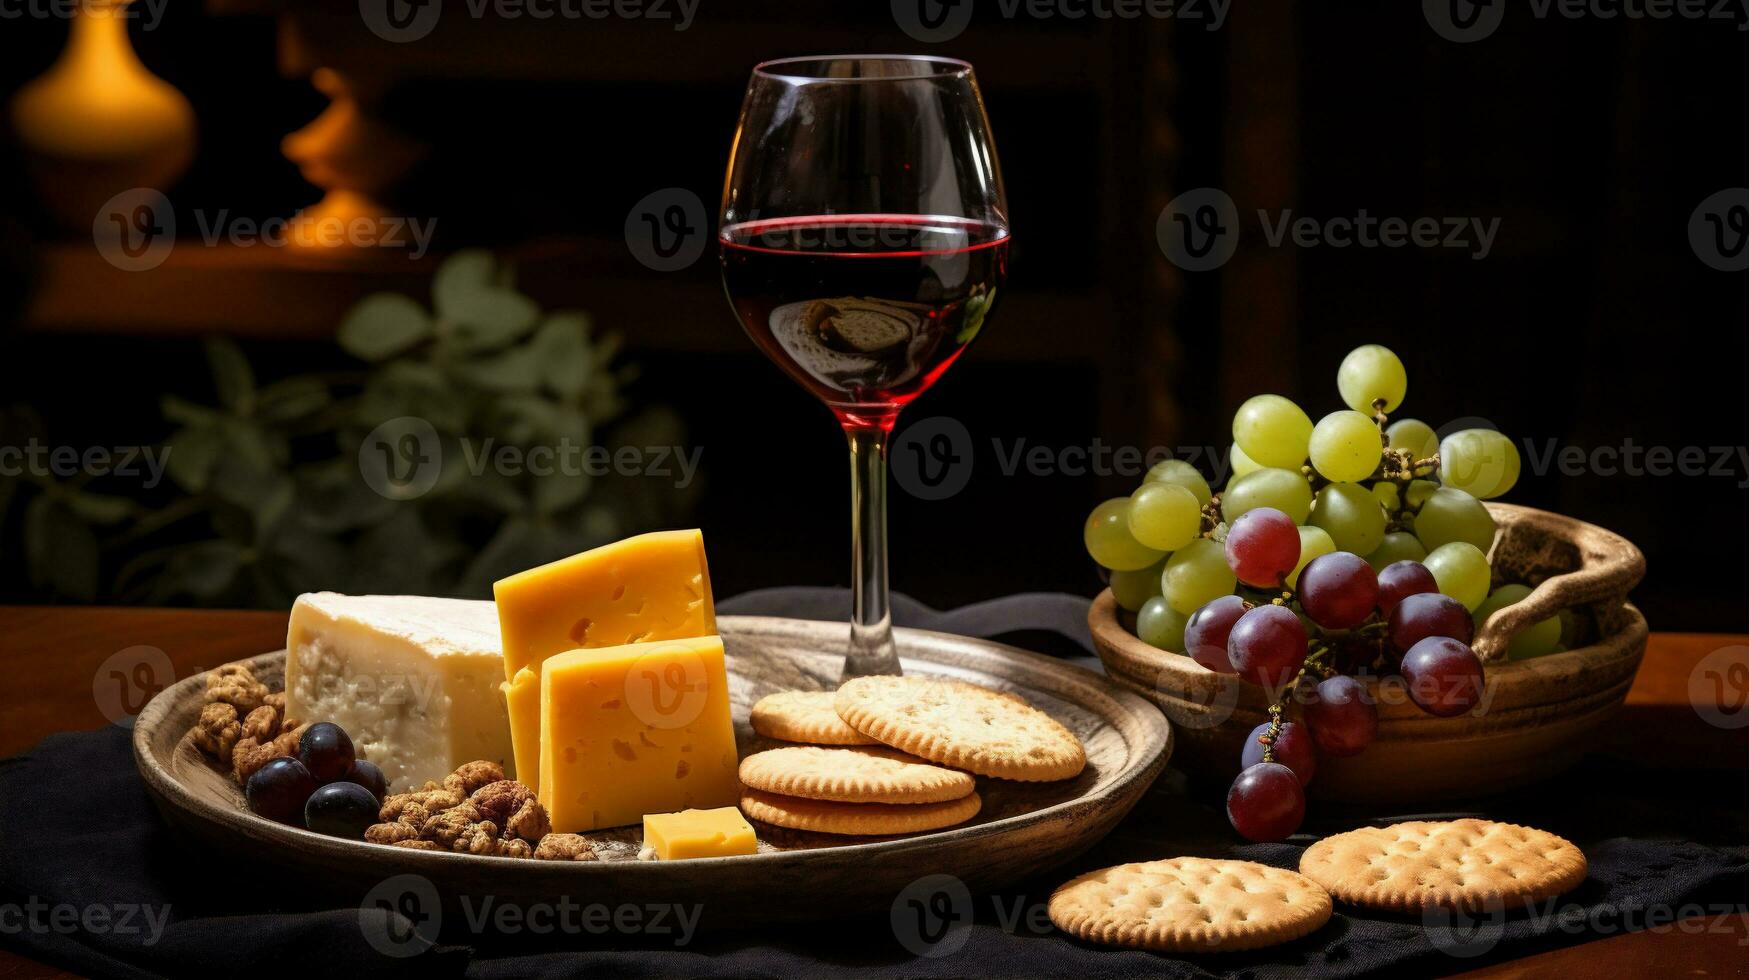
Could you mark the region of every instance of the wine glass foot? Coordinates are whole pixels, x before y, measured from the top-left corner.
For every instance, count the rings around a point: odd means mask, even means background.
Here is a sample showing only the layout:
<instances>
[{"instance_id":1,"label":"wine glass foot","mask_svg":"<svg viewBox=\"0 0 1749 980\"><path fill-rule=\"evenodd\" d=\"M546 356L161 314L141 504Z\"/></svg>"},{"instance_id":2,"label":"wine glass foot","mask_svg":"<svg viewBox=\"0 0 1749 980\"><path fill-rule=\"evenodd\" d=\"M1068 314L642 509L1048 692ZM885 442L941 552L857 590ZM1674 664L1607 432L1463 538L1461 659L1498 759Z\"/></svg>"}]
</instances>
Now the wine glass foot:
<instances>
[{"instance_id":1,"label":"wine glass foot","mask_svg":"<svg viewBox=\"0 0 1749 980\"><path fill-rule=\"evenodd\" d=\"M841 681L864 676L897 676L903 673L892 636L890 622L884 621L876 626L868 627L853 624Z\"/></svg>"}]
</instances>

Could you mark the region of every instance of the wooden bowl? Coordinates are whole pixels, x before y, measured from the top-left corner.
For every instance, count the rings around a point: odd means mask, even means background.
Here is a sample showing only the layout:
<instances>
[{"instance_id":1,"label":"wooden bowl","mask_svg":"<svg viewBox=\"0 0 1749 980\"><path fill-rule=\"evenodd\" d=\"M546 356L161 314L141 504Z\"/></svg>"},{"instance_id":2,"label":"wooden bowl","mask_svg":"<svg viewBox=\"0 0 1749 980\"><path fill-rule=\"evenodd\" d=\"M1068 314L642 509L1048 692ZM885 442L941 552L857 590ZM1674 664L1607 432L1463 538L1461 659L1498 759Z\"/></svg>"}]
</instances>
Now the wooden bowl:
<instances>
[{"instance_id":1,"label":"wooden bowl","mask_svg":"<svg viewBox=\"0 0 1749 980\"><path fill-rule=\"evenodd\" d=\"M1473 646L1487 664L1485 699L1471 713L1449 719L1430 716L1408 700L1399 680L1367 682L1378 704L1380 723L1376 741L1357 757L1321 758L1309 791L1313 796L1371 805L1393 805L1482 796L1542 780L1577 760L1586 750L1588 738L1624 700L1645 650L1647 622L1625 597L1644 575L1644 557L1637 547L1611 532L1577 520L1521 506L1488 503L1500 529L1491 553L1496 583L1521 582L1535 586L1524 601L1496 612L1481 628ZM1173 763L1194 774L1229 780L1237 771L1245 737L1268 719L1266 691L1237 677L1208 671L1187 656L1162 651L1141 641L1133 632L1133 616L1120 610L1108 589L1094 601L1088 618L1093 640L1110 676L1158 704L1174 726L1178 744ZM1504 660L1507 643L1520 630L1563 609L1575 610L1585 624L1584 646L1524 661Z\"/></svg>"}]
</instances>

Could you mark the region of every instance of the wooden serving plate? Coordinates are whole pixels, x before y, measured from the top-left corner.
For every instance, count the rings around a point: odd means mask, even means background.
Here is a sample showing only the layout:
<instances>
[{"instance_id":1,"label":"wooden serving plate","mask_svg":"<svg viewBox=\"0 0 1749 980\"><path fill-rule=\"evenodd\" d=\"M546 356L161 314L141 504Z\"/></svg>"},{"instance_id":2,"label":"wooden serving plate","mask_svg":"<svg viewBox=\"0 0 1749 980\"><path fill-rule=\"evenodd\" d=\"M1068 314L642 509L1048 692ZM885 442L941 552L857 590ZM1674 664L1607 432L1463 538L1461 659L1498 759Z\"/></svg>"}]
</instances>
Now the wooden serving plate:
<instances>
[{"instance_id":1,"label":"wooden serving plate","mask_svg":"<svg viewBox=\"0 0 1749 980\"><path fill-rule=\"evenodd\" d=\"M1483 796L1539 781L1570 765L1585 752L1589 737L1625 699L1645 649L1648 624L1626 596L1644 575L1644 557L1636 546L1609 531L1571 518L1515 505L1488 503L1500 529L1491 553L1496 584L1521 581L1535 587L1526 600L1495 613L1478 633L1473 647L1486 663L1487 701L1467 715L1445 719L1428 715L1393 688L1382 695L1377 680L1367 682L1377 701L1380 723L1376 741L1356 757L1320 759L1308 791L1312 796L1366 805L1400 805ZM1163 651L1143 642L1133 633L1134 617L1120 610L1108 589L1094 601L1088 616L1093 639L1110 676L1161 706L1180 741L1176 765L1195 774L1228 781L1236 774L1245 737L1268 719L1266 691L1237 677L1209 671L1187 656ZM1588 623L1588 643L1570 650L1525 661L1504 660L1507 642L1520 630L1563 609L1575 610Z\"/></svg>"},{"instance_id":2,"label":"wooden serving plate","mask_svg":"<svg viewBox=\"0 0 1749 980\"><path fill-rule=\"evenodd\" d=\"M1044 656L979 639L903 628L894 631L906 673L957 678L1017 693L1073 730L1087 748L1088 766L1076 780L1038 784L978 778L983 810L969 823L933 833L891 837L846 837L786 830L757 824L761 849L754 855L667 862L637 860L641 827L590 834L600 861L554 862L409 850L329 837L272 822L248 811L241 790L187 738L202 706L204 674L185 679L157 695L136 719L135 760L165 819L203 849L283 866L305 883L324 882L353 901L396 875L423 876L447 904L463 896L490 896L497 905L606 904L613 906L681 903L699 910L704 927L805 920L888 908L908 885L929 874L952 874L972 889L993 888L1062 863L1097 842L1130 810L1164 766L1173 744L1171 729L1155 706L1094 673ZM836 687L847 630L842 624L763 617L724 616L718 620L726 651L733 712L741 755L775 744L753 735L747 721L750 706L766 693ZM270 687L280 687L285 651L242 660Z\"/></svg>"}]
</instances>

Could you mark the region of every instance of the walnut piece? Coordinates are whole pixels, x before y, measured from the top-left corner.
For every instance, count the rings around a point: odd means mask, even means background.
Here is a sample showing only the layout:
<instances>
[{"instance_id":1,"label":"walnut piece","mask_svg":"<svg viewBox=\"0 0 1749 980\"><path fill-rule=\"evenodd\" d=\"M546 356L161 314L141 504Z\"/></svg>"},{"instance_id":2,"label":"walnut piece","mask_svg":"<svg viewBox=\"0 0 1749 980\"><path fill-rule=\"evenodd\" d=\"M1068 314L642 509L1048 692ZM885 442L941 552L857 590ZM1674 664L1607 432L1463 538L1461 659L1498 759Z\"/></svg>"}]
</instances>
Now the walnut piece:
<instances>
[{"instance_id":1,"label":"walnut piece","mask_svg":"<svg viewBox=\"0 0 1749 980\"><path fill-rule=\"evenodd\" d=\"M433 815L421 826L421 837L450 849L465 850L455 845L476 830L479 822L472 807L464 804ZM495 825L492 836L496 835Z\"/></svg>"},{"instance_id":2,"label":"walnut piece","mask_svg":"<svg viewBox=\"0 0 1749 980\"><path fill-rule=\"evenodd\" d=\"M472 796L476 791L489 784L506 780L502 766L494 762L481 760L463 764L459 767L443 781L443 788L455 794L462 800Z\"/></svg>"},{"instance_id":3,"label":"walnut piece","mask_svg":"<svg viewBox=\"0 0 1749 980\"><path fill-rule=\"evenodd\" d=\"M240 783L246 783L248 779L271 759L281 757L295 757L303 729L299 728L282 732L271 741L266 742L246 736L238 741L233 751L233 777Z\"/></svg>"},{"instance_id":4,"label":"walnut piece","mask_svg":"<svg viewBox=\"0 0 1749 980\"><path fill-rule=\"evenodd\" d=\"M475 792L468 801L482 820L489 820L501 827L505 839L518 838L535 844L551 831L550 818L532 790L524 784L515 781L501 780L482 787Z\"/></svg>"},{"instance_id":5,"label":"walnut piece","mask_svg":"<svg viewBox=\"0 0 1749 980\"><path fill-rule=\"evenodd\" d=\"M533 857L538 860L565 861L596 861L597 857L586 839L580 835L565 833L549 833L542 837L534 851Z\"/></svg>"},{"instance_id":6,"label":"walnut piece","mask_svg":"<svg viewBox=\"0 0 1749 980\"><path fill-rule=\"evenodd\" d=\"M203 707L201 714L192 734L194 743L204 752L217 758L221 764L228 765L232 762L234 750L243 734L243 726L239 724L236 708L228 703L209 703Z\"/></svg>"},{"instance_id":7,"label":"walnut piece","mask_svg":"<svg viewBox=\"0 0 1749 980\"><path fill-rule=\"evenodd\" d=\"M279 710L270 704L264 704L249 713L242 723L242 735L264 742L277 738L280 732L280 721ZM214 704L207 707L231 707L227 704L222 705Z\"/></svg>"},{"instance_id":8,"label":"walnut piece","mask_svg":"<svg viewBox=\"0 0 1749 980\"><path fill-rule=\"evenodd\" d=\"M208 704L225 703L234 707L239 716L245 716L263 705L268 694L268 688L256 679L246 666L232 664L220 667L208 672L205 699Z\"/></svg>"},{"instance_id":9,"label":"walnut piece","mask_svg":"<svg viewBox=\"0 0 1749 980\"><path fill-rule=\"evenodd\" d=\"M369 842L383 844L395 844L404 841L421 839L419 829L411 824L396 821L376 824L366 829L364 840Z\"/></svg>"},{"instance_id":10,"label":"walnut piece","mask_svg":"<svg viewBox=\"0 0 1749 980\"><path fill-rule=\"evenodd\" d=\"M393 842L393 846L411 849L438 851L444 850L441 846L433 842L420 839L408 839Z\"/></svg>"}]
</instances>

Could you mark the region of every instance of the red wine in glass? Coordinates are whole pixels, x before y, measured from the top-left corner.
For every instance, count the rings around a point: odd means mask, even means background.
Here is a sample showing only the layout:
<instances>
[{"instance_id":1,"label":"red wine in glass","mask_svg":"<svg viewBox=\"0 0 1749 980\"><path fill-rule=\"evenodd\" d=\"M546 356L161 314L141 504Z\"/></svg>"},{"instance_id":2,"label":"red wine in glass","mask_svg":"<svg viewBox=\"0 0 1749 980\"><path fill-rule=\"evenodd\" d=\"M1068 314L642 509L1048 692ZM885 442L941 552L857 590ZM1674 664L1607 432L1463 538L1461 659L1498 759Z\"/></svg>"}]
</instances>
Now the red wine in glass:
<instances>
[{"instance_id":1,"label":"red wine in glass","mask_svg":"<svg viewBox=\"0 0 1749 980\"><path fill-rule=\"evenodd\" d=\"M889 608L885 495L887 442L901 409L935 382L983 329L1005 280L1010 227L998 160L972 65L937 56L853 55L778 59L754 67L730 152L718 227L724 289L742 326L762 351L834 412L847 439L851 466L852 614L843 677L902 673Z\"/></svg>"},{"instance_id":2,"label":"red wine in glass","mask_svg":"<svg viewBox=\"0 0 1749 980\"><path fill-rule=\"evenodd\" d=\"M721 230L723 283L731 303L748 334L767 356L828 405L845 426L891 428L900 409L928 388L978 335L1006 277L1008 229L992 222L942 216L884 214L791 217L733 224Z\"/></svg>"}]
</instances>

